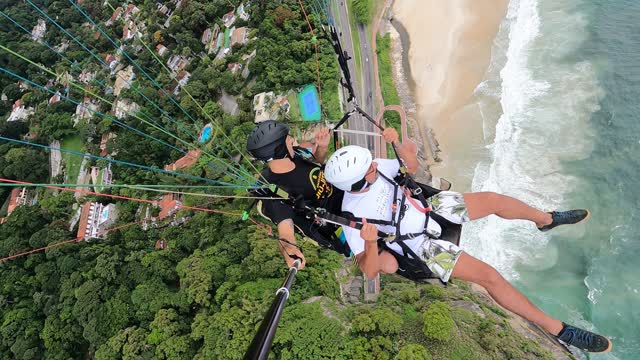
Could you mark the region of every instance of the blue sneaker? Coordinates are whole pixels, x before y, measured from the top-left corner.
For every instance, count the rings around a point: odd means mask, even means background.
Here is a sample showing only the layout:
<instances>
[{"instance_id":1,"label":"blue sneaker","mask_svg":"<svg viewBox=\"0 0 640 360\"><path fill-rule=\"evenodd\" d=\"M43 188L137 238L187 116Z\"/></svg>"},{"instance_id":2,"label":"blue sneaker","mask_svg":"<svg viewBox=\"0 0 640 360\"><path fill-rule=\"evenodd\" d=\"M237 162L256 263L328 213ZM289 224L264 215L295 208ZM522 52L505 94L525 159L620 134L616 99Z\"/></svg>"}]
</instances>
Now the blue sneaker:
<instances>
[{"instance_id":1,"label":"blue sneaker","mask_svg":"<svg viewBox=\"0 0 640 360\"><path fill-rule=\"evenodd\" d=\"M584 351L596 353L605 353L611 351L612 345L611 341L605 337L567 324L563 323L563 328L557 336L558 340L568 345L574 346Z\"/></svg>"},{"instance_id":2,"label":"blue sneaker","mask_svg":"<svg viewBox=\"0 0 640 360\"><path fill-rule=\"evenodd\" d=\"M577 210L559 211L554 211L550 213L552 217L552 223L538 228L541 231L545 232L554 228L561 225L576 224L584 221L588 219L590 215L589 211L584 209L575 209Z\"/></svg>"}]
</instances>

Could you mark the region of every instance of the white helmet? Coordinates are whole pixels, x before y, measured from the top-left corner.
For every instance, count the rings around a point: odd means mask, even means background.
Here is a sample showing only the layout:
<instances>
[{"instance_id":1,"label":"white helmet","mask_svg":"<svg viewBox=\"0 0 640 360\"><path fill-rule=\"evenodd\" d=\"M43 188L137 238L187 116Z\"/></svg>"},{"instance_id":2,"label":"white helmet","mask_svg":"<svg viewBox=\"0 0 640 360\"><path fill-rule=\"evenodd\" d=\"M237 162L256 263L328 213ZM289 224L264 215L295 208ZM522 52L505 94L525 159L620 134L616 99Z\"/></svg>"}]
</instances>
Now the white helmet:
<instances>
[{"instance_id":1,"label":"white helmet","mask_svg":"<svg viewBox=\"0 0 640 360\"><path fill-rule=\"evenodd\" d=\"M354 145L350 145L337 150L328 160L324 171L326 180L336 187L344 191L356 191L361 189L352 189L352 186L362 180L365 176L372 162L372 155L368 149Z\"/></svg>"}]
</instances>

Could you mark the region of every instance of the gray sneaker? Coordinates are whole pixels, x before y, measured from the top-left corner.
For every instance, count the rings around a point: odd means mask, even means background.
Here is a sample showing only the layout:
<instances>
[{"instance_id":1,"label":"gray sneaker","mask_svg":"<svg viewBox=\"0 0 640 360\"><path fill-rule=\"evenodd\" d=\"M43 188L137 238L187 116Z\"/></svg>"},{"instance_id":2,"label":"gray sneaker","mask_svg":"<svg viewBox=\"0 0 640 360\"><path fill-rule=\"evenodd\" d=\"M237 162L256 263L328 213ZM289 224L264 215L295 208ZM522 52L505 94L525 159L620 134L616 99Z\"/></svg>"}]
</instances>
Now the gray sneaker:
<instances>
[{"instance_id":1,"label":"gray sneaker","mask_svg":"<svg viewBox=\"0 0 640 360\"><path fill-rule=\"evenodd\" d=\"M576 210L560 211L554 211L550 213L552 217L552 223L538 228L541 231L545 232L554 228L561 225L576 224L584 221L588 219L590 215L589 211L584 209L574 209Z\"/></svg>"},{"instance_id":2,"label":"gray sneaker","mask_svg":"<svg viewBox=\"0 0 640 360\"><path fill-rule=\"evenodd\" d=\"M612 345L611 341L605 337L567 324L563 323L563 328L557 336L557 339L568 345L574 346L584 351L596 353L605 353L611 351Z\"/></svg>"}]
</instances>

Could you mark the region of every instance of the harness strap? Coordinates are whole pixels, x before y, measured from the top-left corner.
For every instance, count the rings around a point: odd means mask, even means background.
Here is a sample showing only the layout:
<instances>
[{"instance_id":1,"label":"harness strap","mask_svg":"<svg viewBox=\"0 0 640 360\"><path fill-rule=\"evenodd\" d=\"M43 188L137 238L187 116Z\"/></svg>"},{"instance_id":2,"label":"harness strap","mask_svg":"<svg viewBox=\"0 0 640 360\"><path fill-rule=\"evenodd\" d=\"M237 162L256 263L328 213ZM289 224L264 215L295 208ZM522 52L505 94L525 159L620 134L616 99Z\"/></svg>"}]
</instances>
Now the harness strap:
<instances>
[{"instance_id":1,"label":"harness strap","mask_svg":"<svg viewBox=\"0 0 640 360\"><path fill-rule=\"evenodd\" d=\"M411 191L407 189L405 191L405 196L414 207L417 210L422 213L425 214L429 213L431 210L431 208L425 204L423 202L423 204L425 207L420 206L411 196L407 196L406 192L407 192ZM426 203L426 198L425 201Z\"/></svg>"},{"instance_id":2,"label":"harness strap","mask_svg":"<svg viewBox=\"0 0 640 360\"><path fill-rule=\"evenodd\" d=\"M339 225L350 227L359 230L363 228L362 218L338 216L328 212L324 209L319 209L315 208L317 209L313 209L314 215L318 218L327 222ZM395 237L394 235L378 230L378 238L382 239L386 241L392 241ZM382 220L372 219L366 221L369 223L383 225L389 225L388 221Z\"/></svg>"}]
</instances>

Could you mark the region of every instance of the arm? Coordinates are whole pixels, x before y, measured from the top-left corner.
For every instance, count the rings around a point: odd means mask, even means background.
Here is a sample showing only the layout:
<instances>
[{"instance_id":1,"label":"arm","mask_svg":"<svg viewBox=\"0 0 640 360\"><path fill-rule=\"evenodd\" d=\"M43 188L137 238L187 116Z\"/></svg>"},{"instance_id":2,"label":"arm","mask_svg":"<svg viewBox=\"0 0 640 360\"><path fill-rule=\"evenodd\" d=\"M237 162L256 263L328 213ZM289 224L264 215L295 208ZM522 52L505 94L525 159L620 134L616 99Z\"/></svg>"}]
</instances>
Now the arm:
<instances>
[{"instance_id":1,"label":"arm","mask_svg":"<svg viewBox=\"0 0 640 360\"><path fill-rule=\"evenodd\" d=\"M330 139L329 129L323 128L316 132L315 137L316 148L314 152L314 156L317 161L322 164L326 161Z\"/></svg>"},{"instance_id":2,"label":"arm","mask_svg":"<svg viewBox=\"0 0 640 360\"><path fill-rule=\"evenodd\" d=\"M399 143L399 136L396 130L392 128L388 128L383 131L383 136L386 142L395 144L398 155L402 160L405 164L410 175L414 175L418 168L419 164L417 159L417 155L416 146L413 142L406 143Z\"/></svg>"},{"instance_id":3,"label":"arm","mask_svg":"<svg viewBox=\"0 0 640 360\"><path fill-rule=\"evenodd\" d=\"M366 219L363 219L363 226L360 231L360 235L365 241L364 251L357 255L358 264L361 270L369 279L373 279L380 272L381 268L380 258L379 258L377 242L378 237L377 228L374 224L370 224L366 223Z\"/></svg>"},{"instance_id":4,"label":"arm","mask_svg":"<svg viewBox=\"0 0 640 360\"><path fill-rule=\"evenodd\" d=\"M292 244L296 244L294 225L292 219L286 219L279 222L278 225L279 249L289 267L292 267L297 257L301 259L301 264L298 270L302 270L305 266L306 262L304 255L300 249Z\"/></svg>"}]
</instances>

